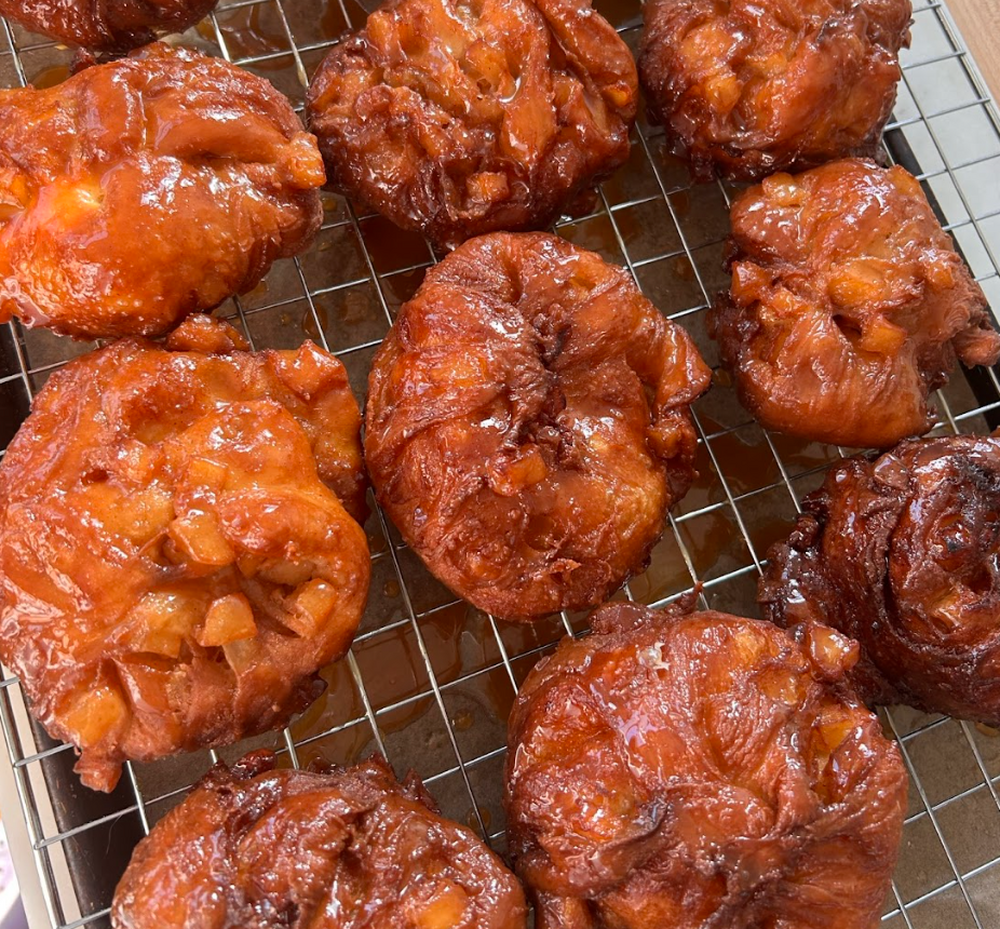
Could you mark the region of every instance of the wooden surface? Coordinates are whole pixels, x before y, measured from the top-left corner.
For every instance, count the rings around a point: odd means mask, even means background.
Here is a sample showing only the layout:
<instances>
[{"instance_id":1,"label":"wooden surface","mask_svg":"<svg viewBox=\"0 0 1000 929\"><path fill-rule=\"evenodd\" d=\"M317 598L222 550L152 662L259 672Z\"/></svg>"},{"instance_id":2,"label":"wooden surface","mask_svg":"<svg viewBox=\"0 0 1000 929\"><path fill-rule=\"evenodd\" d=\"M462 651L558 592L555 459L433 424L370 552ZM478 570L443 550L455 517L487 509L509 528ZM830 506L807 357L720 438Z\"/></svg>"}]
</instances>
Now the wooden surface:
<instances>
[{"instance_id":1,"label":"wooden surface","mask_svg":"<svg viewBox=\"0 0 1000 929\"><path fill-rule=\"evenodd\" d=\"M977 64L992 92L995 101L1000 102L1000 14L1000 0L945 0Z\"/></svg>"}]
</instances>

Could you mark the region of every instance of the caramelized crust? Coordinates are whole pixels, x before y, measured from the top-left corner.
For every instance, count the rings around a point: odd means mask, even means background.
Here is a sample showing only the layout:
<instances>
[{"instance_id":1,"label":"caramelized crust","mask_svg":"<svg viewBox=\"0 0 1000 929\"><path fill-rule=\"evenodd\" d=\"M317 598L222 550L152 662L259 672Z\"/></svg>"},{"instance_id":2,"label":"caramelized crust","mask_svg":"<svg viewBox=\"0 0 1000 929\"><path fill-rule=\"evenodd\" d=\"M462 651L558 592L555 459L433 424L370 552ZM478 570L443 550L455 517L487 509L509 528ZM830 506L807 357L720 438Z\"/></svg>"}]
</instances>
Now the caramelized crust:
<instances>
[{"instance_id":1,"label":"caramelized crust","mask_svg":"<svg viewBox=\"0 0 1000 929\"><path fill-rule=\"evenodd\" d=\"M545 228L596 182L627 161L639 81L631 54L613 28L585 0L390 0L369 16L366 27L331 50L309 87L309 125L319 138L331 182L351 197L363 201L403 228L422 232L440 246L450 248L469 237L493 231Z\"/></svg>"},{"instance_id":2,"label":"caramelized crust","mask_svg":"<svg viewBox=\"0 0 1000 929\"><path fill-rule=\"evenodd\" d=\"M510 720L505 802L510 846L517 870L536 905L536 929L753 929L808 926L812 929L875 929L896 860L906 803L906 776L900 754L843 680L856 655L856 645L826 627L809 623L792 636L770 624L712 612L684 616L616 602L592 615L594 634L580 641L566 639L533 669L521 689Z\"/></svg>"},{"instance_id":3,"label":"caramelized crust","mask_svg":"<svg viewBox=\"0 0 1000 929\"><path fill-rule=\"evenodd\" d=\"M911 0L647 0L639 67L651 115L663 123L672 152L688 160L696 177L708 181L715 172L732 179L757 180L779 170L801 170L844 156L875 157L882 129L890 116L900 75L898 50L909 45Z\"/></svg>"},{"instance_id":4,"label":"caramelized crust","mask_svg":"<svg viewBox=\"0 0 1000 929\"><path fill-rule=\"evenodd\" d=\"M526 929L526 906L520 886L503 864L469 829L441 818L419 780L413 775L400 785L385 762L376 757L353 767L322 773L274 769L274 757L266 751L246 756L231 769L216 764L178 808L171 811L138 846L114 897L111 916L113 929L280 929Z\"/></svg>"},{"instance_id":5,"label":"caramelized crust","mask_svg":"<svg viewBox=\"0 0 1000 929\"><path fill-rule=\"evenodd\" d=\"M120 61L92 67L49 90L0 90L0 281L0 322L17 314L24 323L83 338L163 334L190 313L214 307L233 294L254 288L277 258L293 255L308 246L323 217L318 193L326 177L314 139L303 130L289 102L265 80L217 59L157 44Z\"/></svg>"},{"instance_id":6,"label":"caramelized crust","mask_svg":"<svg viewBox=\"0 0 1000 929\"><path fill-rule=\"evenodd\" d=\"M36 716L53 737L73 742L82 753L77 768L86 786L112 790L124 759L150 760L173 753L226 743L282 725L323 691L317 671L347 650L366 602L370 567L365 534L354 518L364 519L358 412L341 363L309 342L294 352L245 352L235 331L204 316L185 322L165 349L141 340L124 340L74 361L51 377L0 465L0 656L19 676Z\"/></svg>"},{"instance_id":7,"label":"caramelized crust","mask_svg":"<svg viewBox=\"0 0 1000 929\"><path fill-rule=\"evenodd\" d=\"M182 32L206 17L218 0L0 0L0 13L28 29L67 44L102 52L125 51L151 42L158 34Z\"/></svg>"},{"instance_id":8,"label":"caramelized crust","mask_svg":"<svg viewBox=\"0 0 1000 929\"><path fill-rule=\"evenodd\" d=\"M860 642L863 658L855 674L863 697L874 703L898 703L1000 726L1000 585L997 566L1000 548L1000 438L966 436L907 441L880 457L849 459L830 472L821 490L805 498L803 515L788 541L772 548L758 596L770 619L788 627L817 620L833 625Z\"/></svg>"},{"instance_id":9,"label":"caramelized crust","mask_svg":"<svg viewBox=\"0 0 1000 929\"><path fill-rule=\"evenodd\" d=\"M530 619L562 609L582 609L599 603L642 566L663 528L667 508L689 488L696 440L687 406L709 386L709 372L685 332L663 318L638 290L627 272L554 236L539 234L492 234L468 242L431 270L414 298L404 306L373 363L366 419L366 459L379 501L409 543L442 582L483 610L508 619Z\"/></svg>"},{"instance_id":10,"label":"caramelized crust","mask_svg":"<svg viewBox=\"0 0 1000 929\"><path fill-rule=\"evenodd\" d=\"M969 366L994 364L1000 356L1000 335L993 329L985 296L935 217L916 179L898 166L887 170L860 160L844 160L796 176L778 174L744 193L732 206L731 289L717 298L711 321L724 364L733 371L741 403L766 427L809 439L856 447L888 447L905 437L926 432L935 422L927 403L929 392L946 384L957 358Z\"/></svg>"}]
</instances>

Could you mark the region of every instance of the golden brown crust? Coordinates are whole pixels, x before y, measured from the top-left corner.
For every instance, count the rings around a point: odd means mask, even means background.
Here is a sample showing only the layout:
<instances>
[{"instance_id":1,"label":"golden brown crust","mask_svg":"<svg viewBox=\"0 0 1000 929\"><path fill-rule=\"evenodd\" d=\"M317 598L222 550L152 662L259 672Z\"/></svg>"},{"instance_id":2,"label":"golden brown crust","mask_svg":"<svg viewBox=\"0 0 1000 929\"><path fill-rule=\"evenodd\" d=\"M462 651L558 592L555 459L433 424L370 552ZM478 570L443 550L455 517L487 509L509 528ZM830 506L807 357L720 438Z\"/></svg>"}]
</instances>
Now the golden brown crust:
<instances>
[{"instance_id":1,"label":"golden brown crust","mask_svg":"<svg viewBox=\"0 0 1000 929\"><path fill-rule=\"evenodd\" d=\"M348 648L366 602L370 566L365 533L329 488L338 491L354 518L364 519L358 410L341 363L309 342L294 352L247 353L230 327L199 317L182 325L170 350L141 340L124 340L74 361L50 378L0 466L0 655L20 678L36 716L53 736L72 742L83 752L77 768L88 787L113 789L124 759L148 760L181 751L227 743L283 724L323 691L317 671Z\"/></svg>"},{"instance_id":2,"label":"golden brown crust","mask_svg":"<svg viewBox=\"0 0 1000 929\"><path fill-rule=\"evenodd\" d=\"M780 170L803 170L845 156L875 157L882 129L890 116L900 75L898 50L909 45L910 0L737 0L650 0L645 7L645 28L638 66L652 116L664 124L672 152L688 160L699 179L709 180L715 172L734 179L757 180Z\"/></svg>"},{"instance_id":3,"label":"golden brown crust","mask_svg":"<svg viewBox=\"0 0 1000 929\"><path fill-rule=\"evenodd\" d=\"M664 319L637 289L626 271L551 235L499 233L469 241L428 273L420 290L404 307L373 363L366 419L366 459L378 499L407 541L444 583L480 608L504 618L533 618L562 609L580 609L600 603L642 565L662 531L667 509L690 485L696 439L687 406L708 387L709 372L684 330Z\"/></svg>"},{"instance_id":4,"label":"golden brown crust","mask_svg":"<svg viewBox=\"0 0 1000 929\"><path fill-rule=\"evenodd\" d=\"M821 490L804 499L804 514L787 542L773 547L759 590L759 600L771 620L786 626L817 620L834 626L859 641L864 658L854 675L862 693L871 703L907 703L924 710L1000 725L1000 586L996 570L1000 544L1000 437L953 436L945 438L907 441L875 459L853 458L831 470Z\"/></svg>"},{"instance_id":5,"label":"golden brown crust","mask_svg":"<svg viewBox=\"0 0 1000 929\"><path fill-rule=\"evenodd\" d=\"M0 0L0 13L28 29L67 44L102 52L125 51L153 41L157 35L183 31L203 19L216 4L217 0Z\"/></svg>"},{"instance_id":6,"label":"golden brown crust","mask_svg":"<svg viewBox=\"0 0 1000 929\"><path fill-rule=\"evenodd\" d=\"M219 929L230 926L257 929L526 929L526 906L520 886L503 864L469 829L439 817L431 799L414 775L401 786L383 760L375 758L352 767L323 773L274 769L274 756L267 752L254 752L229 769L222 764L213 767L181 805L171 811L138 846L115 894L111 916L114 929Z\"/></svg>"},{"instance_id":7,"label":"golden brown crust","mask_svg":"<svg viewBox=\"0 0 1000 929\"><path fill-rule=\"evenodd\" d=\"M332 184L369 205L403 228L422 232L439 245L452 248L468 237L494 231L544 228L568 208L579 195L627 160L638 95L638 79L631 53L612 27L584 0L390 0L369 16L366 27L334 47L313 79L308 100L309 127L318 135Z\"/></svg>"},{"instance_id":8,"label":"golden brown crust","mask_svg":"<svg viewBox=\"0 0 1000 929\"><path fill-rule=\"evenodd\" d=\"M122 60L89 68L50 90L0 90L0 282L0 321L18 315L24 323L83 338L162 334L192 312L213 308L229 296L255 287L275 259L296 254L310 243L323 218L318 190L326 177L314 138L304 131L288 100L263 79L217 59L157 44Z\"/></svg>"},{"instance_id":9,"label":"golden brown crust","mask_svg":"<svg viewBox=\"0 0 1000 929\"><path fill-rule=\"evenodd\" d=\"M535 901L537 929L689 929L694 926L751 929L764 926L807 926L825 929L872 929L877 924L897 855L906 803L906 776L900 754L843 680L856 655L856 645L824 626L803 626L794 637L767 623L710 612L683 616L629 604L610 604L593 614L594 634L582 640L565 639L553 655L536 665L521 688L510 720L505 801L509 842L517 870Z\"/></svg>"},{"instance_id":10,"label":"golden brown crust","mask_svg":"<svg viewBox=\"0 0 1000 929\"><path fill-rule=\"evenodd\" d=\"M766 427L793 435L846 446L883 448L931 428L935 415L926 402L930 391L946 384L957 358L967 365L994 364L1000 356L1000 337L993 327L984 295L937 220L916 179L901 168L882 169L870 162L844 159L794 177L780 173L744 193L732 206L731 288L716 300L711 321L724 364L733 371L741 403Z\"/></svg>"}]
</instances>

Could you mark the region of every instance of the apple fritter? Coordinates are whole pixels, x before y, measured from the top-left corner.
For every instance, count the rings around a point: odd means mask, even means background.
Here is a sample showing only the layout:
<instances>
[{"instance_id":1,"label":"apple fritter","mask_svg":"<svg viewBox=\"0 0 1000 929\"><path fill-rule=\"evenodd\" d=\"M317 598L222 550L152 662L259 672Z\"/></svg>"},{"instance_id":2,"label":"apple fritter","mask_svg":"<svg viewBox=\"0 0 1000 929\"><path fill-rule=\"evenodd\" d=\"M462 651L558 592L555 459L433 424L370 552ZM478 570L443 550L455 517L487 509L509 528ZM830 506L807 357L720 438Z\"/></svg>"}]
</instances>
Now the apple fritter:
<instances>
[{"instance_id":1,"label":"apple fritter","mask_svg":"<svg viewBox=\"0 0 1000 929\"><path fill-rule=\"evenodd\" d=\"M627 271L552 235L496 233L469 241L429 271L418 293L405 305L373 362L366 418L366 460L378 500L407 541L442 582L481 609L507 619L532 619L562 609L582 609L599 604L645 563L663 529L667 508L685 493L692 480L696 437L687 408L708 387L710 374L685 331L665 319L637 289Z\"/></svg>"},{"instance_id":2,"label":"apple fritter","mask_svg":"<svg viewBox=\"0 0 1000 929\"><path fill-rule=\"evenodd\" d=\"M332 184L351 197L365 203L404 229L422 232L441 247L453 248L466 238L493 231L544 228L627 160L638 95L638 77L630 51L608 22L585 0L389 0L368 17L366 27L335 46L314 76L308 97L309 126L318 136Z\"/></svg>"},{"instance_id":3,"label":"apple fritter","mask_svg":"<svg viewBox=\"0 0 1000 929\"><path fill-rule=\"evenodd\" d=\"M844 680L857 655L857 645L826 626L806 623L793 636L771 624L712 612L685 615L616 602L592 614L593 635L578 641L568 637L528 674L510 718L505 801L509 843L515 866L536 906L536 929L658 929L796 927L815 929L871 929L878 923L897 856L906 805L907 780L900 753Z\"/></svg>"},{"instance_id":4,"label":"apple fritter","mask_svg":"<svg viewBox=\"0 0 1000 929\"><path fill-rule=\"evenodd\" d=\"M891 113L901 73L898 58L900 49L909 46L911 0L730 0L649 0L644 7L645 27L638 64L651 115L664 125L672 152L688 160L697 178L708 181L717 173L733 179L758 180L778 170L801 170L846 156L875 157L881 133Z\"/></svg>"},{"instance_id":5,"label":"apple fritter","mask_svg":"<svg viewBox=\"0 0 1000 929\"><path fill-rule=\"evenodd\" d=\"M122 52L151 42L159 35L184 31L204 18L216 4L217 0L0 0L0 13L28 29L69 45L82 47L96 52Z\"/></svg>"},{"instance_id":6,"label":"apple fritter","mask_svg":"<svg viewBox=\"0 0 1000 929\"><path fill-rule=\"evenodd\" d=\"M110 917L114 929L218 929L223 926L262 929L526 929L526 904L518 881L470 829L441 817L420 781L413 775L400 785L385 762L376 757L351 768L316 771L275 770L271 752L253 752L229 768L220 763L139 844L115 894Z\"/></svg>"},{"instance_id":7,"label":"apple fritter","mask_svg":"<svg viewBox=\"0 0 1000 929\"><path fill-rule=\"evenodd\" d=\"M942 229L916 179L902 168L883 169L870 162L851 159L832 163L797 176L777 174L745 192L732 206L730 252L731 288L717 298L710 322L724 364L732 370L740 400L759 422L775 431L844 446L886 448L906 437L927 432L936 420L927 395L947 383L957 359L967 366L994 364L1000 357L1000 336L993 327L985 295Z\"/></svg>"},{"instance_id":8,"label":"apple fritter","mask_svg":"<svg viewBox=\"0 0 1000 929\"><path fill-rule=\"evenodd\" d=\"M323 219L319 191L326 177L315 139L304 131L288 100L267 81L224 61L157 43L123 60L88 68L49 90L0 90L0 281L0 322L18 315L24 323L83 338L162 334L192 312L214 308L228 297L256 287L275 259L296 254L309 244Z\"/></svg>"},{"instance_id":9,"label":"apple fritter","mask_svg":"<svg viewBox=\"0 0 1000 929\"><path fill-rule=\"evenodd\" d=\"M830 471L821 489L803 500L804 513L787 542L773 546L758 592L765 613L776 622L791 627L817 620L834 626L860 642L863 659L854 672L860 693L872 703L906 703L928 712L943 713L1000 727L1000 455L1000 435L989 437L961 436L907 441L877 458L851 458Z\"/></svg>"},{"instance_id":10,"label":"apple fritter","mask_svg":"<svg viewBox=\"0 0 1000 929\"><path fill-rule=\"evenodd\" d=\"M138 339L123 340L78 359L52 375L0 464L0 658L18 674L34 714L53 737L72 742L82 754L76 768L87 787L112 790L125 759L145 760L229 742L279 726L323 692L318 670L347 650L366 602L370 569L366 535L357 521L365 516L358 410L340 361L308 342L296 351L250 353L232 328L200 315L183 323L164 347Z\"/></svg>"}]
</instances>

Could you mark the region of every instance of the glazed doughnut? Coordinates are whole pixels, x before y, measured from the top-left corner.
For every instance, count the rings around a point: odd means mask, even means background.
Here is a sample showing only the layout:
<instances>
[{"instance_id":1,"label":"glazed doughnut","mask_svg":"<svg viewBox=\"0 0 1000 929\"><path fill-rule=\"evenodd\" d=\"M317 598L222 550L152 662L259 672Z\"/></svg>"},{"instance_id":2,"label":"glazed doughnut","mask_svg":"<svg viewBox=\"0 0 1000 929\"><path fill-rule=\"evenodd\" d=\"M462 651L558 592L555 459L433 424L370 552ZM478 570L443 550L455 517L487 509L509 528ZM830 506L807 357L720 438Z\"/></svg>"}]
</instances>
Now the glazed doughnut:
<instances>
[{"instance_id":1,"label":"glazed doughnut","mask_svg":"<svg viewBox=\"0 0 1000 929\"><path fill-rule=\"evenodd\" d=\"M687 408L708 386L710 374L684 330L663 318L638 290L627 272L552 235L496 233L469 241L429 271L418 293L403 308L373 363L366 417L366 460L378 500L406 540L444 584L481 609L507 619L530 619L562 609L581 609L600 603L643 565L663 529L667 508L684 494L692 479L696 438Z\"/></svg>"},{"instance_id":2,"label":"glazed doughnut","mask_svg":"<svg viewBox=\"0 0 1000 929\"><path fill-rule=\"evenodd\" d=\"M315 139L304 131L290 103L268 81L221 60L158 43L121 60L88 68L53 88L0 90L0 245L0 323L17 315L26 326L44 326L62 334L88 339L163 334L192 312L213 308L232 295L254 289L276 259L297 254L310 244L323 219L319 193L326 177Z\"/></svg>"},{"instance_id":3,"label":"glazed doughnut","mask_svg":"<svg viewBox=\"0 0 1000 929\"><path fill-rule=\"evenodd\" d=\"M629 48L588 0L389 0L369 16L365 28L339 43L321 65L310 86L307 108L310 128L318 136L332 184L347 195L370 206L404 229L422 232L441 247L452 248L468 237L494 231L544 228L628 159L638 96L638 76Z\"/></svg>"},{"instance_id":4,"label":"glazed doughnut","mask_svg":"<svg viewBox=\"0 0 1000 929\"><path fill-rule=\"evenodd\" d=\"M803 438L846 446L883 448L932 428L936 416L927 403L929 392L946 384L958 358L966 366L994 364L1000 357L1000 336L993 327L986 298L936 218L917 180L900 167L884 169L865 161L845 159L794 177L781 173L746 191L731 207L731 288L717 298L709 324L725 365L732 370L740 401L763 426Z\"/></svg>"},{"instance_id":5,"label":"glazed doughnut","mask_svg":"<svg viewBox=\"0 0 1000 929\"><path fill-rule=\"evenodd\" d=\"M870 929L878 923L897 856L906 806L907 778L898 748L884 737L877 718L861 704L843 678L857 656L857 645L827 627L807 623L793 636L768 623L711 612L686 615L615 602L592 615L593 634L579 641L568 637L530 672L518 695L509 723L505 802L510 851L536 908L536 929L688 929L692 927Z\"/></svg>"},{"instance_id":6,"label":"glazed doughnut","mask_svg":"<svg viewBox=\"0 0 1000 929\"><path fill-rule=\"evenodd\" d=\"M0 0L0 14L19 23L30 31L40 33L65 44L79 46L97 52L121 52L147 44L158 35L183 32L203 19L216 4L217 0Z\"/></svg>"},{"instance_id":7,"label":"glazed doughnut","mask_svg":"<svg viewBox=\"0 0 1000 929\"><path fill-rule=\"evenodd\" d=\"M855 674L862 694L872 703L906 703L919 708L1000 726L1000 580L997 567L1000 548L1000 441L998 437L956 436L906 442L878 457L848 459L829 473L822 488L803 501L804 514L788 541L773 547L758 593L768 617L787 627L819 619L859 641L863 658Z\"/></svg>"},{"instance_id":8,"label":"glazed doughnut","mask_svg":"<svg viewBox=\"0 0 1000 929\"><path fill-rule=\"evenodd\" d=\"M909 46L911 0L732 0L723 4L710 0L649 0L644 7L645 27L638 64L650 114L666 128L668 149L689 161L696 178L709 181L716 172L732 179L759 180L776 171L804 169L846 156L875 157L881 133L891 113L900 76L899 49Z\"/></svg>"},{"instance_id":9,"label":"glazed doughnut","mask_svg":"<svg viewBox=\"0 0 1000 929\"><path fill-rule=\"evenodd\" d=\"M275 757L266 751L246 755L231 769L220 763L140 842L115 894L110 918L114 929L218 929L224 925L249 929L526 929L526 908L523 893L514 876L469 829L441 817L415 775L399 784L386 763L377 757L350 768L319 772L274 769Z\"/></svg>"},{"instance_id":10,"label":"glazed doughnut","mask_svg":"<svg viewBox=\"0 0 1000 929\"><path fill-rule=\"evenodd\" d=\"M0 657L19 677L33 713L53 737L72 742L82 754L76 768L86 786L111 791L125 759L144 760L228 743L280 726L323 692L318 670L347 651L366 602L370 569L366 535L358 523L365 511L358 410L340 361L308 342L296 351L250 353L232 328L200 315L185 322L164 347L138 339L123 340L73 361L50 378L0 464Z\"/></svg>"}]
</instances>

